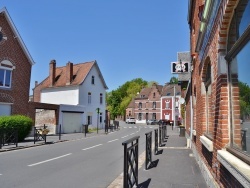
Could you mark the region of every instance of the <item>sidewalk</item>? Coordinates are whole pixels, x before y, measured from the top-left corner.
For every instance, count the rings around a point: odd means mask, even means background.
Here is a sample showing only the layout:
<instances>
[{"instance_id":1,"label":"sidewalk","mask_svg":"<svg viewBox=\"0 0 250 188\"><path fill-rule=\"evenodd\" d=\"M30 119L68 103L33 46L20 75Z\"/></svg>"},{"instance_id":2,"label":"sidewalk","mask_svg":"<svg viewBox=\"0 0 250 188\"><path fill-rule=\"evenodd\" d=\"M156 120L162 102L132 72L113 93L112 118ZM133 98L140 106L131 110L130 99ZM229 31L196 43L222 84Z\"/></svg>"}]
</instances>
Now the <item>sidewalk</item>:
<instances>
[{"instance_id":1,"label":"sidewalk","mask_svg":"<svg viewBox=\"0 0 250 188\"><path fill-rule=\"evenodd\" d=\"M145 170L145 164L143 164L138 173L138 187L141 188L148 188L146 187L155 188L206 188L207 186L205 181L202 175L199 167L193 155L192 150L186 147L186 137L179 137L179 132L177 127L172 130L168 125L167 133L168 137L163 144L163 147L159 147L158 150L159 150L158 155L154 155L154 151L152 154L152 163L151 167L147 170Z\"/></svg>"},{"instance_id":2,"label":"sidewalk","mask_svg":"<svg viewBox=\"0 0 250 188\"><path fill-rule=\"evenodd\" d=\"M100 129L102 130L98 130L98 134L95 132L87 133L85 138L85 133L79 133L65 134L61 134L61 138L59 140L59 135L47 135L46 140L46 144L52 144L60 142L64 142L68 141L73 140L83 139L96 136L99 135L105 135L105 133L104 129ZM8 151L21 149L25 148L34 147L45 145L45 141L36 141L34 145L34 137L26 137L24 141L20 142L18 142L18 146L12 144L10 145L6 145L2 146L2 149L0 149L0 152L4 152ZM109 132L110 134L110 129Z\"/></svg>"}]
</instances>

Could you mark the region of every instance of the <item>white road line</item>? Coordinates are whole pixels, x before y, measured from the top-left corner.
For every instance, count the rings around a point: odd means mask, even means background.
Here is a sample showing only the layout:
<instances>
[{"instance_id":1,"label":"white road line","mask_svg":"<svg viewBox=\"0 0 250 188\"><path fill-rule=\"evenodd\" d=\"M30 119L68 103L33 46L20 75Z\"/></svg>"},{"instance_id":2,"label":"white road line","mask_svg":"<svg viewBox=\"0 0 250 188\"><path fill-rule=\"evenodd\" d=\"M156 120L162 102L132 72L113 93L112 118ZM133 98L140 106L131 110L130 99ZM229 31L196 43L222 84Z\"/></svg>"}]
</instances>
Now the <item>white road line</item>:
<instances>
[{"instance_id":1,"label":"white road line","mask_svg":"<svg viewBox=\"0 0 250 188\"><path fill-rule=\"evenodd\" d=\"M73 153L69 153L69 154L64 155L50 159L36 163L28 165L29 167L38 165L44 163L55 160L61 158L71 155Z\"/></svg>"},{"instance_id":2,"label":"white road line","mask_svg":"<svg viewBox=\"0 0 250 188\"><path fill-rule=\"evenodd\" d=\"M2 175L1 173L0 175Z\"/></svg>"},{"instance_id":3,"label":"white road line","mask_svg":"<svg viewBox=\"0 0 250 188\"><path fill-rule=\"evenodd\" d=\"M107 142L109 143L119 140L117 139L115 139L113 140Z\"/></svg>"},{"instance_id":4,"label":"white road line","mask_svg":"<svg viewBox=\"0 0 250 188\"><path fill-rule=\"evenodd\" d=\"M129 134L132 135L136 133L134 133Z\"/></svg>"},{"instance_id":5,"label":"white road line","mask_svg":"<svg viewBox=\"0 0 250 188\"><path fill-rule=\"evenodd\" d=\"M125 135L127 136L120 137L123 138L128 137L130 135Z\"/></svg>"},{"instance_id":6,"label":"white road line","mask_svg":"<svg viewBox=\"0 0 250 188\"><path fill-rule=\"evenodd\" d=\"M100 144L87 148L81 150L86 150L94 148L102 145L103 144Z\"/></svg>"}]
</instances>

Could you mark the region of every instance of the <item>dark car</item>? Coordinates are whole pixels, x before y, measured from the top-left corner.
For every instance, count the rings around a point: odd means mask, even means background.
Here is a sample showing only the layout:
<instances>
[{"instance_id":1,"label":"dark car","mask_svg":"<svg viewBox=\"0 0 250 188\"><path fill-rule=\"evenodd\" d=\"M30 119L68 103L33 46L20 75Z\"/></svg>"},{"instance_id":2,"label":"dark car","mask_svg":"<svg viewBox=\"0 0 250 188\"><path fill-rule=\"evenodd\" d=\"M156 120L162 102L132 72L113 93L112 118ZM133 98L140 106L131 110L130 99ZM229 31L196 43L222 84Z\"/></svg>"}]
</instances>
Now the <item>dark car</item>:
<instances>
[{"instance_id":1,"label":"dark car","mask_svg":"<svg viewBox=\"0 0 250 188\"><path fill-rule=\"evenodd\" d=\"M172 121L164 119L160 119L158 122L158 125L170 125Z\"/></svg>"},{"instance_id":2,"label":"dark car","mask_svg":"<svg viewBox=\"0 0 250 188\"><path fill-rule=\"evenodd\" d=\"M154 119L149 119L151 120L147 120L146 124L149 125L154 125L158 124L158 121Z\"/></svg>"}]
</instances>

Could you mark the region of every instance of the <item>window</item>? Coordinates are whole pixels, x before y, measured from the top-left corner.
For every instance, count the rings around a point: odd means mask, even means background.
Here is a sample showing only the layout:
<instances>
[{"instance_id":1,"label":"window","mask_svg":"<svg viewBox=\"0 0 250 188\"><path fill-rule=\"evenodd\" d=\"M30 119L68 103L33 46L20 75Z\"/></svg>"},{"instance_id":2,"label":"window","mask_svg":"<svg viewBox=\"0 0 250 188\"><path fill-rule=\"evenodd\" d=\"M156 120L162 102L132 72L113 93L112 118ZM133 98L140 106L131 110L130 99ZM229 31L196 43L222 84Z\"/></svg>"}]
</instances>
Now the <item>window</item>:
<instances>
[{"instance_id":1,"label":"window","mask_svg":"<svg viewBox=\"0 0 250 188\"><path fill-rule=\"evenodd\" d=\"M153 107L155 110L156 106L156 102L153 102Z\"/></svg>"},{"instance_id":2,"label":"window","mask_svg":"<svg viewBox=\"0 0 250 188\"><path fill-rule=\"evenodd\" d=\"M3 35L1 31L0 34L0 43L3 39Z\"/></svg>"},{"instance_id":3,"label":"window","mask_svg":"<svg viewBox=\"0 0 250 188\"><path fill-rule=\"evenodd\" d=\"M99 119L101 124L102 122L102 113L100 113L100 118Z\"/></svg>"},{"instance_id":4,"label":"window","mask_svg":"<svg viewBox=\"0 0 250 188\"><path fill-rule=\"evenodd\" d=\"M166 101L166 109L169 109L170 107L170 102L168 101Z\"/></svg>"},{"instance_id":5,"label":"window","mask_svg":"<svg viewBox=\"0 0 250 188\"><path fill-rule=\"evenodd\" d=\"M92 124L92 116L88 116L87 119L88 120L87 124L90 125Z\"/></svg>"},{"instance_id":6,"label":"window","mask_svg":"<svg viewBox=\"0 0 250 188\"><path fill-rule=\"evenodd\" d=\"M142 113L139 113L138 115L138 119L141 120L142 120Z\"/></svg>"},{"instance_id":7,"label":"window","mask_svg":"<svg viewBox=\"0 0 250 188\"><path fill-rule=\"evenodd\" d=\"M12 75L12 71L14 68L13 64L9 61L7 60L5 60L0 63L0 87L3 88L11 88Z\"/></svg>"},{"instance_id":8,"label":"window","mask_svg":"<svg viewBox=\"0 0 250 188\"><path fill-rule=\"evenodd\" d=\"M138 106L140 110L142 108L142 104L143 103L139 102L139 106Z\"/></svg>"},{"instance_id":9,"label":"window","mask_svg":"<svg viewBox=\"0 0 250 188\"><path fill-rule=\"evenodd\" d=\"M154 99L156 95L154 91L153 96Z\"/></svg>"},{"instance_id":10,"label":"window","mask_svg":"<svg viewBox=\"0 0 250 188\"><path fill-rule=\"evenodd\" d=\"M211 84L211 64L209 56L206 60L206 70L204 83L205 87L205 104L206 110L205 108L206 118L206 130L205 134L211 139L213 138L213 131L212 114L212 104L211 89L212 91Z\"/></svg>"},{"instance_id":11,"label":"window","mask_svg":"<svg viewBox=\"0 0 250 188\"><path fill-rule=\"evenodd\" d=\"M240 1L237 7L232 21L230 27L230 31L228 40L230 44L227 47L227 53L226 58L228 61L228 67L230 87L230 92L229 90L231 104L230 105L230 122L231 128L230 141L230 145L231 149L235 150L241 153L241 156L247 156L248 163L250 158L250 128L250 85L249 72L250 64L249 60L250 44L250 2ZM232 34L236 33L236 35Z\"/></svg>"},{"instance_id":12,"label":"window","mask_svg":"<svg viewBox=\"0 0 250 188\"><path fill-rule=\"evenodd\" d=\"M154 119L155 121L156 117L156 113L153 113L152 115L152 119Z\"/></svg>"},{"instance_id":13,"label":"window","mask_svg":"<svg viewBox=\"0 0 250 188\"><path fill-rule=\"evenodd\" d=\"M88 104L91 104L91 92L88 92Z\"/></svg>"},{"instance_id":14,"label":"window","mask_svg":"<svg viewBox=\"0 0 250 188\"><path fill-rule=\"evenodd\" d=\"M103 95L104 94L100 93L100 104L104 103L103 102Z\"/></svg>"},{"instance_id":15,"label":"window","mask_svg":"<svg viewBox=\"0 0 250 188\"><path fill-rule=\"evenodd\" d=\"M95 76L92 76L91 83L94 84L95 84Z\"/></svg>"}]
</instances>

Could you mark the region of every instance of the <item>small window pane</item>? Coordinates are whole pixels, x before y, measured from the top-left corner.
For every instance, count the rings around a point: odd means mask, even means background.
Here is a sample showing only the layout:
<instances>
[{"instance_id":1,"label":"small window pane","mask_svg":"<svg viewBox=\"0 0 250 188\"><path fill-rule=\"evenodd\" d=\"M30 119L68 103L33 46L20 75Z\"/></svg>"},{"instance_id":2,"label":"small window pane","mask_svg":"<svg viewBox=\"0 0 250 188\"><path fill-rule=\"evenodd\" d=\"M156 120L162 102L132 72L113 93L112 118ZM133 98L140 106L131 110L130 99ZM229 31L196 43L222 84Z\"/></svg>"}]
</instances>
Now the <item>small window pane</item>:
<instances>
[{"instance_id":1,"label":"small window pane","mask_svg":"<svg viewBox=\"0 0 250 188\"><path fill-rule=\"evenodd\" d=\"M0 69L0 86L3 86L4 84L4 77L5 71L2 69Z\"/></svg>"},{"instance_id":2,"label":"small window pane","mask_svg":"<svg viewBox=\"0 0 250 188\"><path fill-rule=\"evenodd\" d=\"M6 87L10 87L11 81L11 71L10 70L6 70L5 81L5 85Z\"/></svg>"}]
</instances>

